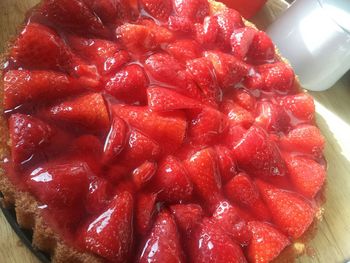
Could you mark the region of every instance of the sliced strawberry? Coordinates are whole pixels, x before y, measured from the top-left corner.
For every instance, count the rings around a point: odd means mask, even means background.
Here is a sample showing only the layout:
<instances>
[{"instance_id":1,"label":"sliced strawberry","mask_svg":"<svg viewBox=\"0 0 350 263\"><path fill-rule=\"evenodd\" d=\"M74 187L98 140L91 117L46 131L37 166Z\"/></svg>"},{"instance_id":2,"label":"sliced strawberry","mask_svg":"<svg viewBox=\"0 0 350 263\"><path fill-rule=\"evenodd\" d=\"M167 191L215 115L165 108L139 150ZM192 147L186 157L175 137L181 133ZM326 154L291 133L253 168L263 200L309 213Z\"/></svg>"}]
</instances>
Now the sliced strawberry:
<instances>
[{"instance_id":1,"label":"sliced strawberry","mask_svg":"<svg viewBox=\"0 0 350 263\"><path fill-rule=\"evenodd\" d=\"M112 107L115 114L123 119L130 125L142 131L156 140L163 145L169 145L171 149L178 148L182 143L184 139L187 124L184 115L180 112L174 112L158 113L149 111L146 107L127 106L116 105Z\"/></svg>"},{"instance_id":2,"label":"sliced strawberry","mask_svg":"<svg viewBox=\"0 0 350 263\"><path fill-rule=\"evenodd\" d=\"M252 113L239 105L231 100L226 100L221 104L221 108L224 113L226 113L230 124L231 125L235 126L240 125L246 128L248 128L252 125L254 121L254 117Z\"/></svg>"},{"instance_id":3,"label":"sliced strawberry","mask_svg":"<svg viewBox=\"0 0 350 263\"><path fill-rule=\"evenodd\" d=\"M199 59L189 60L186 65L194 80L203 93L205 97L205 101L209 103L209 105L217 105L222 99L222 92L218 85L212 63L206 58L197 58Z\"/></svg>"},{"instance_id":4,"label":"sliced strawberry","mask_svg":"<svg viewBox=\"0 0 350 263\"><path fill-rule=\"evenodd\" d=\"M139 259L138 258L138 262L143 263L150 262L185 262L183 252L181 246L180 239L176 225L175 221L169 212L164 211L159 214L148 238L146 241Z\"/></svg>"},{"instance_id":5,"label":"sliced strawberry","mask_svg":"<svg viewBox=\"0 0 350 263\"><path fill-rule=\"evenodd\" d=\"M63 74L51 71L39 71L13 70L5 73L4 78L4 109L11 109L28 102L48 101L74 94L81 91L85 88L78 80Z\"/></svg>"},{"instance_id":6,"label":"sliced strawberry","mask_svg":"<svg viewBox=\"0 0 350 263\"><path fill-rule=\"evenodd\" d=\"M90 8L93 12L97 14L100 19L105 23L110 23L128 20L131 19L132 15L130 3L128 0L84 0L84 1Z\"/></svg>"},{"instance_id":7,"label":"sliced strawberry","mask_svg":"<svg viewBox=\"0 0 350 263\"><path fill-rule=\"evenodd\" d=\"M55 24L73 31L81 33L87 33L98 36L108 36L109 34L107 30L102 23L95 13L91 11L84 1L80 0L45 0L43 4L40 8L42 14Z\"/></svg>"},{"instance_id":8,"label":"sliced strawberry","mask_svg":"<svg viewBox=\"0 0 350 263\"><path fill-rule=\"evenodd\" d=\"M284 162L280 154L279 150L277 146L274 142L269 139L265 131L261 128L256 126L252 126L234 148L233 151L234 157L236 158L238 166L246 171L250 174L254 176L259 176L273 180L282 179L286 174L286 167Z\"/></svg>"},{"instance_id":9,"label":"sliced strawberry","mask_svg":"<svg viewBox=\"0 0 350 263\"><path fill-rule=\"evenodd\" d=\"M198 263L216 262L217 263L245 263L247 262L239 245L234 242L229 235L227 235L223 229L219 225L214 222L207 219L204 219L200 226L196 229L191 237L191 245L190 254L191 262Z\"/></svg>"},{"instance_id":10,"label":"sliced strawberry","mask_svg":"<svg viewBox=\"0 0 350 263\"><path fill-rule=\"evenodd\" d=\"M272 226L272 225L265 223L257 221L252 221L248 223L248 227L252 234L252 239L248 247L248 258L251 262L255 263L266 262L270 262L274 260L281 252L286 247L291 244L290 243L289 239Z\"/></svg>"},{"instance_id":11,"label":"sliced strawberry","mask_svg":"<svg viewBox=\"0 0 350 263\"><path fill-rule=\"evenodd\" d=\"M239 28L234 30L230 38L232 51L233 55L239 59L244 60L246 60L246 58L248 51L249 51L252 44L254 38L257 33L257 30L251 27L242 27L244 28Z\"/></svg>"},{"instance_id":12,"label":"sliced strawberry","mask_svg":"<svg viewBox=\"0 0 350 263\"><path fill-rule=\"evenodd\" d=\"M197 152L185 161L185 167L187 168L188 174L192 182L193 182L194 190L198 195L204 202L204 203L210 207L214 206L221 198L221 192L220 194L221 184L220 177L218 173L218 166L215 154L212 148L208 148Z\"/></svg>"},{"instance_id":13,"label":"sliced strawberry","mask_svg":"<svg viewBox=\"0 0 350 263\"><path fill-rule=\"evenodd\" d=\"M271 217L270 213L268 209L262 200L259 194L258 190L252 181L247 174L241 172L229 181L224 187L224 192L226 196L231 202L236 203L246 208L248 208L251 213L255 215L255 217L261 220L266 221L270 221Z\"/></svg>"},{"instance_id":14,"label":"sliced strawberry","mask_svg":"<svg viewBox=\"0 0 350 263\"><path fill-rule=\"evenodd\" d=\"M68 41L70 46L77 54L88 62L94 64L98 67L99 72L106 74L119 70L122 66L130 60L130 57L127 51L121 49L119 45L114 42L100 39L89 39L76 36L73 35L68 37Z\"/></svg>"},{"instance_id":15,"label":"sliced strawberry","mask_svg":"<svg viewBox=\"0 0 350 263\"><path fill-rule=\"evenodd\" d=\"M292 130L285 136L280 139L280 146L284 149L290 151L302 152L303 153L310 154L317 158L321 157L325 144L325 140L320 131L316 126L308 125L300 125Z\"/></svg>"},{"instance_id":16,"label":"sliced strawberry","mask_svg":"<svg viewBox=\"0 0 350 263\"><path fill-rule=\"evenodd\" d=\"M291 119L281 106L271 103L273 102L265 101L260 101L262 102L257 103L256 110L257 116L255 119L255 123L261 127L268 131L282 132L287 131L290 127L290 125Z\"/></svg>"},{"instance_id":17,"label":"sliced strawberry","mask_svg":"<svg viewBox=\"0 0 350 263\"><path fill-rule=\"evenodd\" d=\"M245 109L249 111L251 111L255 109L256 105L256 98L247 90L238 88L234 88L230 93L224 95L229 99L233 99L234 102L238 104Z\"/></svg>"},{"instance_id":18,"label":"sliced strawberry","mask_svg":"<svg viewBox=\"0 0 350 263\"><path fill-rule=\"evenodd\" d=\"M109 118L106 106L103 98L101 94L96 93L92 93L75 98L50 107L46 110L45 114L52 119L57 120L63 121L67 123L76 124L83 127L94 130L103 130L108 128L109 124Z\"/></svg>"},{"instance_id":19,"label":"sliced strawberry","mask_svg":"<svg viewBox=\"0 0 350 263\"><path fill-rule=\"evenodd\" d=\"M136 200L135 209L135 222L137 234L146 235L150 229L153 223L154 218L156 213L156 204L157 194L151 193L139 193Z\"/></svg>"},{"instance_id":20,"label":"sliced strawberry","mask_svg":"<svg viewBox=\"0 0 350 263\"><path fill-rule=\"evenodd\" d=\"M285 158L286 163L289 173L292 182L298 191L300 193L309 198L313 198L319 191L323 185L325 181L326 177L326 171L325 167L312 159L306 158L305 157L288 155Z\"/></svg>"},{"instance_id":21,"label":"sliced strawberry","mask_svg":"<svg viewBox=\"0 0 350 263\"><path fill-rule=\"evenodd\" d=\"M198 108L202 107L201 103L191 98L182 95L177 92L167 88L157 87L152 87L147 89L148 102L148 106L153 110L158 111L165 111L181 109Z\"/></svg>"},{"instance_id":22,"label":"sliced strawberry","mask_svg":"<svg viewBox=\"0 0 350 263\"><path fill-rule=\"evenodd\" d=\"M122 152L126 143L127 137L127 133L128 129L126 124L123 120L116 116L113 117L112 125L109 132L105 142L104 149L104 155L103 159L105 163L111 162L115 160L118 155Z\"/></svg>"},{"instance_id":23,"label":"sliced strawberry","mask_svg":"<svg viewBox=\"0 0 350 263\"><path fill-rule=\"evenodd\" d=\"M20 67L28 69L34 69L57 70L65 71L70 70L70 66L72 62L72 56L67 47L55 31L43 25L33 23L29 23L20 34L10 51L10 58Z\"/></svg>"},{"instance_id":24,"label":"sliced strawberry","mask_svg":"<svg viewBox=\"0 0 350 263\"><path fill-rule=\"evenodd\" d=\"M181 162L173 156L169 155L161 162L160 162L158 170L153 179L152 185L157 189L159 200L163 201L176 203L184 200L188 200L192 196L193 186L191 182L188 177L187 173Z\"/></svg>"},{"instance_id":25,"label":"sliced strawberry","mask_svg":"<svg viewBox=\"0 0 350 263\"><path fill-rule=\"evenodd\" d=\"M258 180L257 185L263 198L270 210L272 215L273 220L277 225L280 229L283 232L295 239L299 238L308 228L312 222L314 218L316 210L310 205L310 203L295 193L276 188L262 181Z\"/></svg>"},{"instance_id":26,"label":"sliced strawberry","mask_svg":"<svg viewBox=\"0 0 350 263\"><path fill-rule=\"evenodd\" d=\"M172 5L171 0L140 0L141 3L144 9L153 17L162 21L167 21L172 11Z\"/></svg>"},{"instance_id":27,"label":"sliced strawberry","mask_svg":"<svg viewBox=\"0 0 350 263\"><path fill-rule=\"evenodd\" d=\"M217 51L206 51L204 53L205 57L209 59L212 63L214 67L217 79L222 89L225 90L233 86L241 81L244 77L248 75L249 70L249 66L243 62L231 55Z\"/></svg>"},{"instance_id":28,"label":"sliced strawberry","mask_svg":"<svg viewBox=\"0 0 350 263\"><path fill-rule=\"evenodd\" d=\"M188 60L194 59L200 57L201 55L201 51L202 51L201 47L196 41L192 40L185 39L181 39L169 44L165 49L165 51L166 51L176 59L182 62L186 62Z\"/></svg>"},{"instance_id":29,"label":"sliced strawberry","mask_svg":"<svg viewBox=\"0 0 350 263\"><path fill-rule=\"evenodd\" d=\"M139 23L149 28L153 34L156 42L159 48L159 46L163 47L172 42L176 39L174 33L168 29L169 28L157 24L154 20L150 19L142 19Z\"/></svg>"},{"instance_id":30,"label":"sliced strawberry","mask_svg":"<svg viewBox=\"0 0 350 263\"><path fill-rule=\"evenodd\" d=\"M173 0L173 5L175 14L180 17L186 18L192 21L192 20L196 22L201 22L204 18L206 16L209 14L209 5L207 0Z\"/></svg>"},{"instance_id":31,"label":"sliced strawberry","mask_svg":"<svg viewBox=\"0 0 350 263\"><path fill-rule=\"evenodd\" d=\"M257 31L252 41L251 45L247 54L248 61L255 64L272 63L275 57L275 46L270 38L265 32L261 31Z\"/></svg>"},{"instance_id":32,"label":"sliced strawberry","mask_svg":"<svg viewBox=\"0 0 350 263\"><path fill-rule=\"evenodd\" d=\"M145 186L150 182L157 170L157 164L153 162L147 161L145 161L145 162L135 169L133 170L132 175L132 179L137 189L139 189Z\"/></svg>"},{"instance_id":33,"label":"sliced strawberry","mask_svg":"<svg viewBox=\"0 0 350 263\"><path fill-rule=\"evenodd\" d=\"M51 141L54 131L52 127L46 123L38 119L31 116L20 114L12 114L9 119L9 129L11 144L11 157L14 164L19 164L24 163L32 159L34 155L40 154L40 153Z\"/></svg>"},{"instance_id":34,"label":"sliced strawberry","mask_svg":"<svg viewBox=\"0 0 350 263\"><path fill-rule=\"evenodd\" d=\"M217 17L213 16L208 16L204 18L203 24L199 23L195 23L195 30L196 40L201 44L207 46L213 46L216 41L219 30L219 25L217 19Z\"/></svg>"},{"instance_id":35,"label":"sliced strawberry","mask_svg":"<svg viewBox=\"0 0 350 263\"><path fill-rule=\"evenodd\" d=\"M133 198L131 194L127 192L122 192L116 196L105 211L94 219L87 227L84 234L84 240L86 249L108 260L115 262L125 262L129 259L133 242Z\"/></svg>"},{"instance_id":36,"label":"sliced strawberry","mask_svg":"<svg viewBox=\"0 0 350 263\"><path fill-rule=\"evenodd\" d=\"M144 105L147 100L146 89L148 85L148 80L146 75L142 67L136 64L132 64L125 67L121 70L114 76L108 81L105 87L106 92L110 94L116 98L125 102L140 105Z\"/></svg>"},{"instance_id":37,"label":"sliced strawberry","mask_svg":"<svg viewBox=\"0 0 350 263\"><path fill-rule=\"evenodd\" d=\"M209 145L219 140L220 136L224 131L226 126L226 119L224 115L219 111L208 107L204 107L200 112L195 114L191 121L189 125L188 132L188 137L191 138L191 143L195 145Z\"/></svg>"},{"instance_id":38,"label":"sliced strawberry","mask_svg":"<svg viewBox=\"0 0 350 263\"><path fill-rule=\"evenodd\" d=\"M170 206L170 209L175 218L175 220L179 228L182 232L182 234L189 236L190 234L193 230L201 221L203 217L203 212L202 207L196 204L177 204L175 205Z\"/></svg>"},{"instance_id":39,"label":"sliced strawberry","mask_svg":"<svg viewBox=\"0 0 350 263\"><path fill-rule=\"evenodd\" d=\"M102 178L96 177L91 180L88 188L88 192L86 196L85 207L88 213L94 215L101 213L108 205L111 199L112 199L111 192L112 192L110 184L108 181Z\"/></svg>"},{"instance_id":40,"label":"sliced strawberry","mask_svg":"<svg viewBox=\"0 0 350 263\"><path fill-rule=\"evenodd\" d=\"M216 15L219 26L219 32L217 40L217 43L222 46L226 49L230 49L230 42L231 36L235 29L241 28L245 26L244 25L241 15L235 10L228 8L226 8L215 14Z\"/></svg>"},{"instance_id":41,"label":"sliced strawberry","mask_svg":"<svg viewBox=\"0 0 350 263\"><path fill-rule=\"evenodd\" d=\"M246 134L247 130L243 126L239 125L229 125L227 132L224 138L224 143L229 149L233 149L243 137Z\"/></svg>"},{"instance_id":42,"label":"sliced strawberry","mask_svg":"<svg viewBox=\"0 0 350 263\"><path fill-rule=\"evenodd\" d=\"M219 203L212 217L213 222L217 223L222 229L225 233L229 235L236 241L242 245L247 245L251 239L251 235L248 230L246 223L240 216L238 211L231 205L226 201L224 201Z\"/></svg>"},{"instance_id":43,"label":"sliced strawberry","mask_svg":"<svg viewBox=\"0 0 350 263\"><path fill-rule=\"evenodd\" d=\"M170 30L181 33L192 33L194 30L193 21L191 21L191 19L184 17L177 16L175 15L171 15L168 20L168 26Z\"/></svg>"},{"instance_id":44,"label":"sliced strawberry","mask_svg":"<svg viewBox=\"0 0 350 263\"><path fill-rule=\"evenodd\" d=\"M152 161L157 160L161 152L161 149L158 143L153 140L147 136L137 130L131 130L129 138L127 143L123 151L120 155L118 159L120 163L124 163L130 167L134 167L140 165L145 161Z\"/></svg>"},{"instance_id":45,"label":"sliced strawberry","mask_svg":"<svg viewBox=\"0 0 350 263\"><path fill-rule=\"evenodd\" d=\"M307 93L299 93L301 94L292 95L283 97L279 99L279 104L287 111L300 121L303 122L311 122L314 120L315 112L315 105L312 96Z\"/></svg>"},{"instance_id":46,"label":"sliced strawberry","mask_svg":"<svg viewBox=\"0 0 350 263\"><path fill-rule=\"evenodd\" d=\"M290 66L283 62L278 62L271 64L266 64L256 67L256 73L251 75L245 79L245 86L250 89L259 89L269 91L274 91L288 92L293 86L295 80L295 76L293 71Z\"/></svg>"},{"instance_id":47,"label":"sliced strawberry","mask_svg":"<svg viewBox=\"0 0 350 263\"><path fill-rule=\"evenodd\" d=\"M145 61L145 68L148 73L156 80L165 83L176 84L177 76L177 72L183 68L180 64L174 57L164 53L157 53L152 55Z\"/></svg>"},{"instance_id":48,"label":"sliced strawberry","mask_svg":"<svg viewBox=\"0 0 350 263\"><path fill-rule=\"evenodd\" d=\"M86 163L82 162L75 162L74 161L60 164L52 163L48 163L44 166L36 169L31 172L27 181L27 184L31 192L37 197L39 201L50 206L59 208L70 207L75 207L83 202L88 190L88 179L92 174Z\"/></svg>"},{"instance_id":49,"label":"sliced strawberry","mask_svg":"<svg viewBox=\"0 0 350 263\"><path fill-rule=\"evenodd\" d=\"M237 173L236 164L233 158L232 159L232 154L230 150L227 147L223 146L215 146L215 150L218 158L218 165L221 177L222 182L225 183L231 179Z\"/></svg>"}]
</instances>

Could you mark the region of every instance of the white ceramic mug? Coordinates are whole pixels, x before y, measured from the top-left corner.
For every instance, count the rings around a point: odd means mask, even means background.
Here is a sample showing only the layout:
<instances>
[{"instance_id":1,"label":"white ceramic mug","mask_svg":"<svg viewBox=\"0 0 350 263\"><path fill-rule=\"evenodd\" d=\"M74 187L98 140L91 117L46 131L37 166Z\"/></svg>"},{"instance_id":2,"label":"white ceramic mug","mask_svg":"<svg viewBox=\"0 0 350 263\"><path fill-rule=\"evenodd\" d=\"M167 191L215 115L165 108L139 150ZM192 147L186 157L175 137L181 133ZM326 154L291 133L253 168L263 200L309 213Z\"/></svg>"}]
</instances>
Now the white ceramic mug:
<instances>
[{"instance_id":1,"label":"white ceramic mug","mask_svg":"<svg viewBox=\"0 0 350 263\"><path fill-rule=\"evenodd\" d=\"M328 89L350 69L350 0L296 0L267 30L267 32L276 44L282 55L289 60L300 79L301 84L307 89L312 90L319 91Z\"/></svg>"}]
</instances>

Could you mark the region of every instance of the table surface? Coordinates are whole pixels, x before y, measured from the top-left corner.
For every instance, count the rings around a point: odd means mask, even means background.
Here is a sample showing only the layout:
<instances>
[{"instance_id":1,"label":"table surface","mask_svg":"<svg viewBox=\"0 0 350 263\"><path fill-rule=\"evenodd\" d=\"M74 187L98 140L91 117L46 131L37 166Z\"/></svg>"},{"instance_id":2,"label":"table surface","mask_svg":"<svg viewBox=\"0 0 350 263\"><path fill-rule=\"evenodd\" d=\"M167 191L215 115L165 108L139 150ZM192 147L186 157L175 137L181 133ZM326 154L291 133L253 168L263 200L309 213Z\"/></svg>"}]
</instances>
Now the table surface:
<instances>
[{"instance_id":1,"label":"table surface","mask_svg":"<svg viewBox=\"0 0 350 263\"><path fill-rule=\"evenodd\" d=\"M327 140L327 146L325 152L328 163L327 201L323 220L319 225L318 233L315 239L308 244L308 251L312 251L312 257L308 256L304 256L298 259L298 262L318 262L337 263L344 262L350 258L350 141L350 73L348 73L330 89L324 92L311 92L316 101L318 123ZM0 53L4 50L6 41L14 34L24 18L24 13L40 0L0 0ZM0 211L0 261L4 263L39 263L35 257L22 243L6 221L2 213ZM253 19L261 28L265 28L279 14L286 8L286 4L278 0L269 0L264 9Z\"/></svg>"}]
</instances>

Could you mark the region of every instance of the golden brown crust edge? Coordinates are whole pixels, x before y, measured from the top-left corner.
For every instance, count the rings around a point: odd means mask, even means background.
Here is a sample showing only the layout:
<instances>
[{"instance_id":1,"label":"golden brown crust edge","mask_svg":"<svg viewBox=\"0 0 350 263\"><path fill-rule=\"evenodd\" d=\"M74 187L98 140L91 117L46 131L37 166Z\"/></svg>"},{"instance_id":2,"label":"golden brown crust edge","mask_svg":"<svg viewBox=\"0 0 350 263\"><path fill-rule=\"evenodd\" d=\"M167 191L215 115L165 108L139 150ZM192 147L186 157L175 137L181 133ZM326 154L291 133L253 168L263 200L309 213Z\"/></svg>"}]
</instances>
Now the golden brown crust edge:
<instances>
[{"instance_id":1,"label":"golden brown crust edge","mask_svg":"<svg viewBox=\"0 0 350 263\"><path fill-rule=\"evenodd\" d=\"M4 196L1 201L1 205L6 208L14 207L15 209L18 224L23 228L33 231L33 239L32 243L34 248L50 254L53 263L101 263L105 260L96 255L84 252L80 252L67 244L56 234L54 232L51 227L46 224L43 219L42 213L39 208L39 204L31 194L27 192L18 191L6 176L4 171L0 169L0 191ZM2 160L7 156L9 156L9 139L7 127L7 123L3 115L3 79L0 71L0 141L0 159ZM216 13L225 8L225 5L212 0L208 0L211 14ZM245 19L245 24L255 28L255 25ZM289 64L279 53L276 48L276 52L280 58ZM295 84L301 89L297 77L296 78Z\"/></svg>"}]
</instances>

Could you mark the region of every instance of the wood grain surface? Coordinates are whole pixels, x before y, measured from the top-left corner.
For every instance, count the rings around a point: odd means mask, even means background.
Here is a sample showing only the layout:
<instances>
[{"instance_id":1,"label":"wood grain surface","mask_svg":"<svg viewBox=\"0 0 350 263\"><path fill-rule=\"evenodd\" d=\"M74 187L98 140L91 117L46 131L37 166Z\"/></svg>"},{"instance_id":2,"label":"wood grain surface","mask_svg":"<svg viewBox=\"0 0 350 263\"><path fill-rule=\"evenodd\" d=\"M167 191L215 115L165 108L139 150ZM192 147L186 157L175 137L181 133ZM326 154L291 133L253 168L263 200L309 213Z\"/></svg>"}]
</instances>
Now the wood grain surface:
<instances>
[{"instance_id":1,"label":"wood grain surface","mask_svg":"<svg viewBox=\"0 0 350 263\"><path fill-rule=\"evenodd\" d=\"M350 145L350 73L348 73L329 90L324 92L311 92L316 101L318 123L327 140L327 145L325 153L328 163L327 203L325 205L325 211L323 220L319 225L317 235L313 241L309 243L306 250L308 254L298 259L298 262L306 262L340 263L350 259ZM39 0L0 0L0 53L5 50L6 42L16 33L17 29L23 20L25 12L31 7L36 4ZM37 263L39 262L26 247L22 244L17 236L12 230L0 211L0 263ZM286 8L286 4L278 0L270 0L264 8L253 20L263 29L270 23Z\"/></svg>"}]
</instances>

